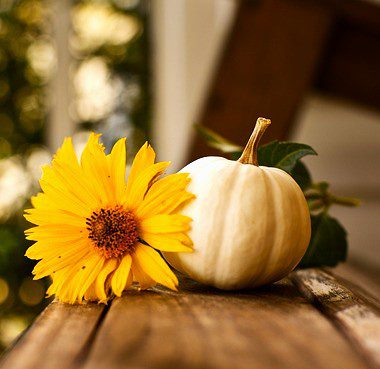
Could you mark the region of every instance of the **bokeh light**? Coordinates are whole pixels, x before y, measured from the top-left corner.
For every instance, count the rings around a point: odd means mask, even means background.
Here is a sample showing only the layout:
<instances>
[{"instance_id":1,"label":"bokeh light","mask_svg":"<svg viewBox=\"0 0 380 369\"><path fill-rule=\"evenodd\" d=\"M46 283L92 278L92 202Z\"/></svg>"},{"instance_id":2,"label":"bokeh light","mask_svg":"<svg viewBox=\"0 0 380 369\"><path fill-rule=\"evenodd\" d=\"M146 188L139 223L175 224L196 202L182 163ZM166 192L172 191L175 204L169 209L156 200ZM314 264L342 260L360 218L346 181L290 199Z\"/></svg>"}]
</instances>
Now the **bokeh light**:
<instances>
[{"instance_id":1,"label":"bokeh light","mask_svg":"<svg viewBox=\"0 0 380 369\"><path fill-rule=\"evenodd\" d=\"M12 157L0 160L0 220L4 221L14 214L25 201L25 199L29 193L31 183L30 179L21 162L20 158L16 157Z\"/></svg>"},{"instance_id":2,"label":"bokeh light","mask_svg":"<svg viewBox=\"0 0 380 369\"><path fill-rule=\"evenodd\" d=\"M87 120L92 121L100 120L109 114L112 110L114 106L113 103L117 97L115 89L111 79L111 74L106 62L105 58L99 57L94 57L81 63L74 76L74 86L76 94L76 109L79 119L85 121Z\"/></svg>"},{"instance_id":3,"label":"bokeh light","mask_svg":"<svg viewBox=\"0 0 380 369\"><path fill-rule=\"evenodd\" d=\"M32 147L27 154L26 161L26 169L32 184L33 188L38 189L38 181L42 174L42 166L50 163L51 159L51 154L46 148L42 147Z\"/></svg>"},{"instance_id":4,"label":"bokeh light","mask_svg":"<svg viewBox=\"0 0 380 369\"><path fill-rule=\"evenodd\" d=\"M3 346L7 346L11 344L14 339L18 337L25 329L28 326L29 322L25 317L17 316L11 316L0 320L0 340Z\"/></svg>"},{"instance_id":5,"label":"bokeh light","mask_svg":"<svg viewBox=\"0 0 380 369\"><path fill-rule=\"evenodd\" d=\"M41 281L35 281L31 278L25 278L22 283L19 289L19 297L24 304L30 306L34 306L40 303L44 297L45 293L45 287Z\"/></svg>"},{"instance_id":6,"label":"bokeh light","mask_svg":"<svg viewBox=\"0 0 380 369\"><path fill-rule=\"evenodd\" d=\"M115 11L113 7L105 2L91 2L87 3L81 3L74 7L72 18L73 28L75 32L72 42L73 47L79 51L90 52L104 45L120 45L128 43L139 32L140 26L139 21L134 17L130 15Z\"/></svg>"},{"instance_id":7,"label":"bokeh light","mask_svg":"<svg viewBox=\"0 0 380 369\"><path fill-rule=\"evenodd\" d=\"M2 278L0 278L0 304L2 304L7 300L9 293L9 286L7 282L7 281Z\"/></svg>"},{"instance_id":8,"label":"bokeh light","mask_svg":"<svg viewBox=\"0 0 380 369\"><path fill-rule=\"evenodd\" d=\"M66 53L68 63L66 76L69 80L70 100L65 107L77 123L73 139L75 149L80 156L90 131L101 132L104 144L109 148L120 136L127 136L129 154L133 154L145 139L149 123L148 50L146 31L147 15L143 0L75 0L67 4L73 27L64 38L69 40L68 45L62 45L58 41L62 35L56 32L53 16L53 2L42 0L0 0L0 237L1 241L0 250L0 351L12 341L30 322L48 302L44 297L48 281L33 281L30 276L35 262L25 259L24 254L30 243L25 241L24 230L30 226L23 217L23 209L30 207L30 197L38 192L42 166L50 162L53 154L45 145L51 126L55 124L50 104L58 104L52 82L62 70L61 58L58 69L57 54Z\"/></svg>"},{"instance_id":9,"label":"bokeh light","mask_svg":"<svg viewBox=\"0 0 380 369\"><path fill-rule=\"evenodd\" d=\"M27 58L30 66L39 78L44 82L48 81L51 77L55 68L56 64L56 53L51 40L48 38L40 38L34 42L28 47L27 52Z\"/></svg>"}]
</instances>

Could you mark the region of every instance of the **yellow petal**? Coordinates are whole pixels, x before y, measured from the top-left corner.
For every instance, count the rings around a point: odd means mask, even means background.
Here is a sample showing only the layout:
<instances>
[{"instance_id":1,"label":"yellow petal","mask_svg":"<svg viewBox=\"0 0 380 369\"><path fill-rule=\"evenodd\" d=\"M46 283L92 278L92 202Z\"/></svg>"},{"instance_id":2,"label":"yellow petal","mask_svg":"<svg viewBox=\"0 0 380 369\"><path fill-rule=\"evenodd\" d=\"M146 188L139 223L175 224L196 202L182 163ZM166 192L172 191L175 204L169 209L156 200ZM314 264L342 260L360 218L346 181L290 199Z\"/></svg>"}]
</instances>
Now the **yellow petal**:
<instances>
[{"instance_id":1,"label":"yellow petal","mask_svg":"<svg viewBox=\"0 0 380 369\"><path fill-rule=\"evenodd\" d=\"M35 266L32 273L35 275L34 279L40 279L47 276L51 275L55 273L61 269L71 265L75 264L86 257L91 251L91 249L88 245L88 240L83 240L85 241L75 243L68 248L59 250L63 252L58 252L54 254L49 257L44 258L39 262Z\"/></svg>"},{"instance_id":2,"label":"yellow petal","mask_svg":"<svg viewBox=\"0 0 380 369\"><path fill-rule=\"evenodd\" d=\"M190 237L185 233L167 233L166 235L165 233L165 237L174 238L179 240L185 245L189 247L193 247L193 243Z\"/></svg>"},{"instance_id":3,"label":"yellow petal","mask_svg":"<svg viewBox=\"0 0 380 369\"><path fill-rule=\"evenodd\" d=\"M180 191L185 189L190 181L188 173L176 173L167 176L154 183L150 189L146 197L148 201L152 201L158 197L162 196L163 193L166 194L175 192Z\"/></svg>"},{"instance_id":4,"label":"yellow petal","mask_svg":"<svg viewBox=\"0 0 380 369\"><path fill-rule=\"evenodd\" d=\"M105 260L105 259L96 253L94 255L94 259L93 263L89 263L86 265L86 269L81 269L84 273L79 277L78 287L80 287L77 298L80 302L83 298L86 292L91 286L95 281L102 270Z\"/></svg>"},{"instance_id":5,"label":"yellow petal","mask_svg":"<svg viewBox=\"0 0 380 369\"><path fill-rule=\"evenodd\" d=\"M112 190L109 174L107 160L106 156L104 152L104 147L99 142L100 135L97 135L92 133L82 154L81 161L81 166L84 174L94 186L99 195L102 206L105 206L114 201L114 194Z\"/></svg>"},{"instance_id":6,"label":"yellow petal","mask_svg":"<svg viewBox=\"0 0 380 369\"><path fill-rule=\"evenodd\" d=\"M63 252L65 252L75 247L83 242L83 239L77 238L79 239L74 239L69 243L65 241L61 241L53 242L51 240L47 240L39 241L35 243L26 250L25 256L31 259L41 259L48 258L54 256L61 256Z\"/></svg>"},{"instance_id":7,"label":"yellow petal","mask_svg":"<svg viewBox=\"0 0 380 369\"><path fill-rule=\"evenodd\" d=\"M140 224L140 228L142 232L147 233L164 233L185 232L190 229L189 223L193 220L189 217L179 214L167 215L163 214L161 215L157 215L147 219L142 220Z\"/></svg>"},{"instance_id":8,"label":"yellow petal","mask_svg":"<svg viewBox=\"0 0 380 369\"><path fill-rule=\"evenodd\" d=\"M145 245L139 244L132 256L133 260L133 266L136 262L136 266L139 268L152 279L156 282L161 284L173 290L177 290L178 280L177 278L162 258L159 253L150 247Z\"/></svg>"},{"instance_id":9,"label":"yellow petal","mask_svg":"<svg viewBox=\"0 0 380 369\"><path fill-rule=\"evenodd\" d=\"M91 213L91 203L86 204L81 201L75 194L71 193L69 189L62 186L57 181L55 182L52 181L48 182L44 180L40 180L40 185L52 207L79 215L85 217L89 216ZM46 210L46 207L42 208Z\"/></svg>"},{"instance_id":10,"label":"yellow petal","mask_svg":"<svg viewBox=\"0 0 380 369\"><path fill-rule=\"evenodd\" d=\"M113 148L111 152L107 157L109 168L110 175L110 179L113 189L115 195L115 199L121 199L121 198L125 191L126 185L125 176L126 178L126 139L122 138L117 141Z\"/></svg>"},{"instance_id":11,"label":"yellow petal","mask_svg":"<svg viewBox=\"0 0 380 369\"><path fill-rule=\"evenodd\" d=\"M121 261L119 266L112 276L112 280L111 283L112 289L115 294L115 295L120 297L122 293L126 286L131 267L132 260L130 255L125 255Z\"/></svg>"},{"instance_id":12,"label":"yellow petal","mask_svg":"<svg viewBox=\"0 0 380 369\"><path fill-rule=\"evenodd\" d=\"M79 269L83 262L84 261L80 260L75 264L70 265L58 271L51 276L52 280L52 284L47 291L48 296L56 295L57 299L63 302L69 302L69 298L67 295L67 291L69 291L72 287L71 283L73 278Z\"/></svg>"},{"instance_id":13,"label":"yellow petal","mask_svg":"<svg viewBox=\"0 0 380 369\"><path fill-rule=\"evenodd\" d=\"M54 224L59 225L61 224L66 225L80 227L85 227L86 218L82 217L70 212L62 210L34 209L26 209L25 212L24 217L30 222L37 225L50 225Z\"/></svg>"},{"instance_id":14,"label":"yellow petal","mask_svg":"<svg viewBox=\"0 0 380 369\"><path fill-rule=\"evenodd\" d=\"M46 209L50 209L52 206L52 205L48 200L47 196L46 195L42 193L38 193L36 196L32 196L31 199L31 203L34 208Z\"/></svg>"},{"instance_id":15,"label":"yellow petal","mask_svg":"<svg viewBox=\"0 0 380 369\"><path fill-rule=\"evenodd\" d=\"M75 151L73 146L71 137L66 137L62 145L57 151L53 158L52 163L65 164L63 165L68 166L73 170L77 170L79 169L79 165Z\"/></svg>"},{"instance_id":16,"label":"yellow petal","mask_svg":"<svg viewBox=\"0 0 380 369\"><path fill-rule=\"evenodd\" d=\"M129 192L133 185L133 183L139 174L144 170L153 164L155 160L155 153L152 147L146 142L140 149L136 155L133 161L130 171L127 184L127 195Z\"/></svg>"},{"instance_id":17,"label":"yellow petal","mask_svg":"<svg viewBox=\"0 0 380 369\"><path fill-rule=\"evenodd\" d=\"M76 240L81 238L85 238L88 236L88 232L86 228L68 225L56 224L46 224L33 227L25 231L26 237L28 240L39 241L44 241L49 240L53 242L72 242Z\"/></svg>"},{"instance_id":18,"label":"yellow petal","mask_svg":"<svg viewBox=\"0 0 380 369\"><path fill-rule=\"evenodd\" d=\"M74 191L77 196L85 202L94 204L98 197L97 192L94 191L94 187L83 174L83 172L78 162L72 142L71 138L66 138L62 146L54 156L51 166L56 176Z\"/></svg>"},{"instance_id":19,"label":"yellow petal","mask_svg":"<svg viewBox=\"0 0 380 369\"><path fill-rule=\"evenodd\" d=\"M161 179L155 182L148 191L142 203L141 203L136 211L136 215L142 219L148 215L152 216L159 214L170 213L184 203L191 200L195 196L185 190L190 180L187 173L176 173Z\"/></svg>"},{"instance_id":20,"label":"yellow petal","mask_svg":"<svg viewBox=\"0 0 380 369\"><path fill-rule=\"evenodd\" d=\"M149 202L144 199L143 204L137 208L135 212L136 216L142 219L147 217L151 217L155 215L164 214L172 214L180 210L180 208L184 206L194 199L195 195L185 191L169 194L156 199L155 201Z\"/></svg>"},{"instance_id":21,"label":"yellow petal","mask_svg":"<svg viewBox=\"0 0 380 369\"><path fill-rule=\"evenodd\" d=\"M136 208L143 200L145 195L149 188L157 177L161 175L169 165L169 162L161 162L152 165L147 168L138 174L132 185L127 193L126 192L125 199L121 202L128 208Z\"/></svg>"},{"instance_id":22,"label":"yellow petal","mask_svg":"<svg viewBox=\"0 0 380 369\"><path fill-rule=\"evenodd\" d=\"M104 303L108 302L107 301L107 299L100 301L95 289L96 279L90 286L85 293L83 297L84 300L87 301L96 301Z\"/></svg>"},{"instance_id":23,"label":"yellow petal","mask_svg":"<svg viewBox=\"0 0 380 369\"><path fill-rule=\"evenodd\" d=\"M157 283L156 281L149 277L149 275L145 273L141 267L138 263L139 262L132 262L132 267L131 267L133 274L134 280L138 282L141 289L145 290L156 285Z\"/></svg>"},{"instance_id":24,"label":"yellow petal","mask_svg":"<svg viewBox=\"0 0 380 369\"><path fill-rule=\"evenodd\" d=\"M172 252L193 252L193 249L183 244L179 238L171 238L166 236L166 234L161 234L157 235L157 234L144 233L141 238L152 247L161 251Z\"/></svg>"},{"instance_id":25,"label":"yellow petal","mask_svg":"<svg viewBox=\"0 0 380 369\"><path fill-rule=\"evenodd\" d=\"M95 280L100 272L104 263L104 258L97 253L93 251L87 258L83 259L79 269L74 276L70 281L70 287L67 291L67 302L71 303L80 302L82 301L84 295L87 290Z\"/></svg>"},{"instance_id":26,"label":"yellow petal","mask_svg":"<svg viewBox=\"0 0 380 369\"><path fill-rule=\"evenodd\" d=\"M104 266L102 270L99 274L96 280L95 285L95 293L100 302L106 302L107 300L107 294L105 290L105 283L107 278L118 266L118 264L117 259L112 258L106 261Z\"/></svg>"},{"instance_id":27,"label":"yellow petal","mask_svg":"<svg viewBox=\"0 0 380 369\"><path fill-rule=\"evenodd\" d=\"M61 189L61 190L69 192L84 204L96 207L99 202L99 195L96 190L93 183L90 183L88 178L86 177L81 168L73 170L71 166L59 163L53 163L51 170L50 170L45 167L43 173L42 180L48 183L53 183Z\"/></svg>"}]
</instances>

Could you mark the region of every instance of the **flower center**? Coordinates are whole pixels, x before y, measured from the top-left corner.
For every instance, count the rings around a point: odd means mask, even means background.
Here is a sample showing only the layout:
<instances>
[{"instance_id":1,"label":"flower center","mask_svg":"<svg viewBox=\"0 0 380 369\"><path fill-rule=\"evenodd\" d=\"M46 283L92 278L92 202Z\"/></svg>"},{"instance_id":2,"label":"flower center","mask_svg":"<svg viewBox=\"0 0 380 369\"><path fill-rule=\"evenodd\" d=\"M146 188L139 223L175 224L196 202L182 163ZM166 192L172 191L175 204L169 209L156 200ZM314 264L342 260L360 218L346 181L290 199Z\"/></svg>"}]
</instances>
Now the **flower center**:
<instances>
[{"instance_id":1,"label":"flower center","mask_svg":"<svg viewBox=\"0 0 380 369\"><path fill-rule=\"evenodd\" d=\"M121 206L115 206L117 207L106 209L101 208L98 212L93 212L91 216L86 219L87 229L89 232L88 238L91 240L95 247L105 258L120 257L126 254L130 254L135 250L135 245L139 238L138 229L138 224L132 212L124 210Z\"/></svg>"}]
</instances>

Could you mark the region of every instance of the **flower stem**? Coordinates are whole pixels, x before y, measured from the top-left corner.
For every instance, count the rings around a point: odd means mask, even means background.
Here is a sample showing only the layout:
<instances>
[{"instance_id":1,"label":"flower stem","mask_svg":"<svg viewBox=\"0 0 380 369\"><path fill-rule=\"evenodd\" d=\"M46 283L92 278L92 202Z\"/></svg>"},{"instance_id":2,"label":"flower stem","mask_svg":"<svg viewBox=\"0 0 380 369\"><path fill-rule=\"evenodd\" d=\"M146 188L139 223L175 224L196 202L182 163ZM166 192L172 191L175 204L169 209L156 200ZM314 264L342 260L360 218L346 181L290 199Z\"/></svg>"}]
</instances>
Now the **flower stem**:
<instances>
[{"instance_id":1,"label":"flower stem","mask_svg":"<svg viewBox=\"0 0 380 369\"><path fill-rule=\"evenodd\" d=\"M266 129L272 122L268 119L262 118L258 118L252 134L241 156L237 161L243 164L249 164L253 165L258 166L257 150L258 148L259 142L263 135Z\"/></svg>"}]
</instances>

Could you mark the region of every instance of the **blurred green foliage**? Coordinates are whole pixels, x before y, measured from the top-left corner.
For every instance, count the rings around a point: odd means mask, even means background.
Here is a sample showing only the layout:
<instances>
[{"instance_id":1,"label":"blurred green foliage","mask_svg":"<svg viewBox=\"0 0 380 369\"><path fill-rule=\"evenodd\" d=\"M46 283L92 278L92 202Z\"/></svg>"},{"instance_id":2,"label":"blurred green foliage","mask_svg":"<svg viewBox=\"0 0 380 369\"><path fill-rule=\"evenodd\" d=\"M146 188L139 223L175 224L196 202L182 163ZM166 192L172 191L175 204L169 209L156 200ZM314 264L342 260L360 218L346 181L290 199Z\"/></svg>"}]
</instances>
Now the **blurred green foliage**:
<instances>
[{"instance_id":1,"label":"blurred green foliage","mask_svg":"<svg viewBox=\"0 0 380 369\"><path fill-rule=\"evenodd\" d=\"M49 100L48 85L54 75L56 60L56 45L52 35L52 2L45 0L5 0L0 2L0 350L8 345L17 334L24 329L48 302L44 297L48 281L33 281L31 272L35 263L25 258L24 253L29 245L24 236L24 230L30 226L22 216L23 209L28 206L28 198L38 190L39 160L51 156L44 143L46 127L49 122ZM118 137L126 135L135 136L137 141L145 138L149 128L149 87L147 20L147 7L145 0L77 0L72 2L72 30L67 50L73 57L72 82L74 88L73 105L70 109L79 131L89 129L103 132L106 145L111 145ZM33 151L38 153L31 161Z\"/></svg>"},{"instance_id":2,"label":"blurred green foliage","mask_svg":"<svg viewBox=\"0 0 380 369\"><path fill-rule=\"evenodd\" d=\"M42 141L42 132L46 117L46 107L43 87L45 82L35 72L30 66L27 53L33 41L39 38L44 34L45 22L44 6L42 1L34 1L26 0L15 2L5 1L0 10L0 133L0 157L8 156L14 153L25 152L30 144Z\"/></svg>"}]
</instances>

